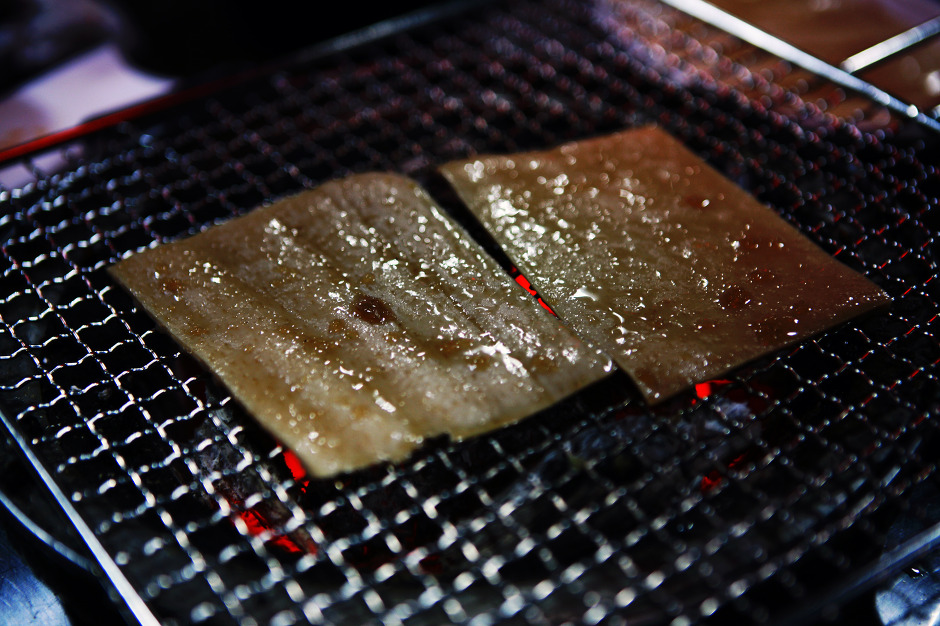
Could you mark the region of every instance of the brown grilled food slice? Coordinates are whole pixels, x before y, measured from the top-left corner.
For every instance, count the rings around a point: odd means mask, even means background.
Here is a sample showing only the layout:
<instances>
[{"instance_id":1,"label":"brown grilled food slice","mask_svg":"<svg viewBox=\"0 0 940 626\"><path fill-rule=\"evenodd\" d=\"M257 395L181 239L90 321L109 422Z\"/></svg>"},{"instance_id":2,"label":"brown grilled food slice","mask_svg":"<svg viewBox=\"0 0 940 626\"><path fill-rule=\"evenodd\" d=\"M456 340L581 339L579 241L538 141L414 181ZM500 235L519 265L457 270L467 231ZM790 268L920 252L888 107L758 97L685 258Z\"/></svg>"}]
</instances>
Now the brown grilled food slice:
<instances>
[{"instance_id":1,"label":"brown grilled food slice","mask_svg":"<svg viewBox=\"0 0 940 626\"><path fill-rule=\"evenodd\" d=\"M135 254L110 268L110 272L191 353L203 360L259 422L298 454L310 471L321 476L356 469L384 459L401 460L426 438L446 433L457 438L468 437L528 416L608 374L613 364L577 338L537 304L410 179L393 174L362 174L339 180L258 209L192 237Z\"/></svg>"},{"instance_id":2,"label":"brown grilled food slice","mask_svg":"<svg viewBox=\"0 0 940 626\"><path fill-rule=\"evenodd\" d=\"M653 126L569 144L549 151L477 158L446 164L441 170L470 208L569 327L605 351L631 376L649 402L661 401L695 383L714 378L743 363L803 339L888 301L887 294L867 279L831 257L774 213L705 163L668 134Z\"/></svg>"}]
</instances>

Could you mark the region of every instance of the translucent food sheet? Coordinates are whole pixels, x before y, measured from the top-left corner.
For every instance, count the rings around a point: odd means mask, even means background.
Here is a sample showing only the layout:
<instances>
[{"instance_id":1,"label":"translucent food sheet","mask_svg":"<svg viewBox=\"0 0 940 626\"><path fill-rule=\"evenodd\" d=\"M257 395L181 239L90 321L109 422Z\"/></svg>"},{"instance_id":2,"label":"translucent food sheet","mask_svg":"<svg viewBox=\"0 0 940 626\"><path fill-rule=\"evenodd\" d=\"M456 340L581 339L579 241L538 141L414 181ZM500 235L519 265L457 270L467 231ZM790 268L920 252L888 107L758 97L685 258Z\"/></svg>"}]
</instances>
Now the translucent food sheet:
<instances>
[{"instance_id":1,"label":"translucent food sheet","mask_svg":"<svg viewBox=\"0 0 940 626\"><path fill-rule=\"evenodd\" d=\"M283 624L306 620L429 623L681 623L735 620L804 623L839 610L902 623L937 600L909 586L937 580L929 556L936 542L938 430L938 209L937 136L662 5L648 2L598 3L556 0L500 4L311 58L162 113L130 121L61 148L65 166L42 154L13 164L30 182L0 190L0 408L15 438L62 496L121 596L142 619ZM892 307L769 356L650 409L623 376L503 430L464 442L432 441L411 459L327 480L309 480L289 453L272 439L108 277L105 267L142 247L183 237L270 200L352 172L388 169L412 175L441 199L449 192L434 167L473 154L537 149L646 123L657 123L829 252L888 291ZM512 272L505 258L453 198L444 204Z\"/></svg>"}]
</instances>

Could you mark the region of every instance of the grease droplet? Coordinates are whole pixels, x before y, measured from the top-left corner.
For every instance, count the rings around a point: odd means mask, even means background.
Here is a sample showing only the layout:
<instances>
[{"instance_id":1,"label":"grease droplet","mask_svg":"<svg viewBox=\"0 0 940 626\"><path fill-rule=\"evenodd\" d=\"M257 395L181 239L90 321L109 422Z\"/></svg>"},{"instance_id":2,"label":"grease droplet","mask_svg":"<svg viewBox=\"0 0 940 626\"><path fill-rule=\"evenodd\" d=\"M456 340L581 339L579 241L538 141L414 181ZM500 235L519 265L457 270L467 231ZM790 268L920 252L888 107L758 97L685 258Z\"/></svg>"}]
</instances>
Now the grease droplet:
<instances>
[{"instance_id":1,"label":"grease droplet","mask_svg":"<svg viewBox=\"0 0 940 626\"><path fill-rule=\"evenodd\" d=\"M353 304L352 312L355 316L373 325L382 325L395 320L396 316L385 301L379 298L372 296L363 295Z\"/></svg>"}]
</instances>

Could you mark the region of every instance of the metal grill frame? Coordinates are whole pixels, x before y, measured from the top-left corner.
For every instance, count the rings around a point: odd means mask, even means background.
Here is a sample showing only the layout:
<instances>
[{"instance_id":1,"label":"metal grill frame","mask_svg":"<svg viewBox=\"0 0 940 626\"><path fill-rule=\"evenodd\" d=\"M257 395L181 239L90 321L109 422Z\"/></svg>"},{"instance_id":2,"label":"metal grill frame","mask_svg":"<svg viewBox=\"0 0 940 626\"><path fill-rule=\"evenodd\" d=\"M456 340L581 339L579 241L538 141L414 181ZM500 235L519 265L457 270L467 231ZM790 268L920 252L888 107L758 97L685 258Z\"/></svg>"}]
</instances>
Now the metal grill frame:
<instances>
[{"instance_id":1,"label":"metal grill frame","mask_svg":"<svg viewBox=\"0 0 940 626\"><path fill-rule=\"evenodd\" d=\"M43 173L43 155L29 159L34 181L0 193L3 265L0 310L0 405L5 426L89 545L110 583L137 621L266 623L371 621L419 623L682 623L733 620L800 624L892 580L936 547L939 533L925 503L937 486L938 405L937 288L937 136L654 1L506 3L311 56L202 99L113 128L66 147L68 165ZM250 420L203 368L182 352L103 272L107 264L144 247L186 236L282 195L355 171L390 168L416 177L499 258L505 260L433 173L434 165L473 153L533 149L650 122L658 123L849 266L868 275L895 299L890 311L856 321L748 365L724 380L650 410L621 376L508 429L459 444L434 440L407 462L319 482L293 474L283 449ZM910 516L924 529L893 546L891 528Z\"/></svg>"}]
</instances>

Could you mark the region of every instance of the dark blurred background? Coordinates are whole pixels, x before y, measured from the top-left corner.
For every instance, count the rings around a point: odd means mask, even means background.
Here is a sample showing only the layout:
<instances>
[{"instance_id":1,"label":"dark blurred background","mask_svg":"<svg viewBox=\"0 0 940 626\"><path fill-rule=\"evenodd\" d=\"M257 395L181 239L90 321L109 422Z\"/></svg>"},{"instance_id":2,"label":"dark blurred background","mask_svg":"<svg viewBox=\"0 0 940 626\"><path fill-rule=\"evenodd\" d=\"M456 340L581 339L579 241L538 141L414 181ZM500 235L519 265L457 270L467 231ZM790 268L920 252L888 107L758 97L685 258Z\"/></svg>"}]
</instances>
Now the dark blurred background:
<instances>
[{"instance_id":1,"label":"dark blurred background","mask_svg":"<svg viewBox=\"0 0 940 626\"><path fill-rule=\"evenodd\" d=\"M35 76L92 47L110 41L118 44L129 63L143 71L165 76L191 78L210 72L222 72L229 68L272 60L321 41L432 4L431 0L401 0L385 3L329 3L292 0L166 0L162 2L139 2L132 0L6 0L0 4L0 97Z\"/></svg>"}]
</instances>

